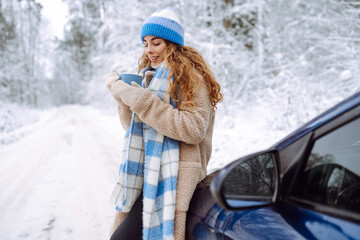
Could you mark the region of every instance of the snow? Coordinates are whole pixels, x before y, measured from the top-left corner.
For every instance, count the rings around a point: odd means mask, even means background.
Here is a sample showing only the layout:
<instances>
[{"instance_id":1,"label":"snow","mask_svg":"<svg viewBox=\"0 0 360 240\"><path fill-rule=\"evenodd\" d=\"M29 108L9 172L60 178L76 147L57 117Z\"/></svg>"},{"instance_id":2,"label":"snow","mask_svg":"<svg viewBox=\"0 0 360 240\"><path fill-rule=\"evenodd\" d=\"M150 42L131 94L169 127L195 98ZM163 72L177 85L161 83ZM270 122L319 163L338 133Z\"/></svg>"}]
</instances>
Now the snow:
<instances>
[{"instance_id":1,"label":"snow","mask_svg":"<svg viewBox=\"0 0 360 240\"><path fill-rule=\"evenodd\" d=\"M339 78L342 80L347 80L351 79L353 75L352 76L352 71L350 70L345 70L341 72Z\"/></svg>"},{"instance_id":2,"label":"snow","mask_svg":"<svg viewBox=\"0 0 360 240\"><path fill-rule=\"evenodd\" d=\"M47 30L51 34L59 38L59 39L63 39L64 36L63 29L65 25L67 20L66 18L68 11L67 6L60 0L44 1L46 0L38 0L43 7L42 12L42 16L45 22L46 20L49 24Z\"/></svg>"},{"instance_id":3,"label":"snow","mask_svg":"<svg viewBox=\"0 0 360 240\"><path fill-rule=\"evenodd\" d=\"M6 103L2 101L0 101L0 134L3 133L8 133L12 132L17 129L21 128L26 125L37 122L39 120L41 113L40 111L35 109L31 109L28 107L21 106L17 104L11 103Z\"/></svg>"},{"instance_id":4,"label":"snow","mask_svg":"<svg viewBox=\"0 0 360 240\"><path fill-rule=\"evenodd\" d=\"M88 239L107 239L115 212L113 205L108 201L117 177L121 143L124 133L116 113L98 110L93 107L76 105L68 105L43 112L39 121L15 130L12 134L6 133L0 134L3 144L0 149L0 188L4 190L0 196L0 239L4 240L23 239ZM279 131L270 133L267 122L258 119L260 108L246 114L241 110L231 120L218 115L216 122L213 139L213 149L208 171L209 173L246 154L265 149L275 142L283 133ZM14 135L17 136L14 141L6 141ZM27 132L21 136L20 132Z\"/></svg>"},{"instance_id":5,"label":"snow","mask_svg":"<svg viewBox=\"0 0 360 240\"><path fill-rule=\"evenodd\" d=\"M240 110L230 118L229 116L217 115L216 118L213 139L213 147L212 156L208 166L208 173L225 166L229 163L248 154L267 149L277 141L278 141L288 133L283 130L277 130L272 128L267 117L260 117L268 111L264 107L260 106L249 109Z\"/></svg>"},{"instance_id":6,"label":"snow","mask_svg":"<svg viewBox=\"0 0 360 240\"><path fill-rule=\"evenodd\" d=\"M118 119L102 114L91 108L76 106L66 106L57 109L56 113L52 115L50 120L43 122L42 126L37 128L20 140L11 144L3 146L0 150L0 186L3 190L0 199L0 239L4 240L23 239L107 239L114 213L113 206L109 203L108 198L115 182L118 165L119 149L123 133Z\"/></svg>"}]
</instances>

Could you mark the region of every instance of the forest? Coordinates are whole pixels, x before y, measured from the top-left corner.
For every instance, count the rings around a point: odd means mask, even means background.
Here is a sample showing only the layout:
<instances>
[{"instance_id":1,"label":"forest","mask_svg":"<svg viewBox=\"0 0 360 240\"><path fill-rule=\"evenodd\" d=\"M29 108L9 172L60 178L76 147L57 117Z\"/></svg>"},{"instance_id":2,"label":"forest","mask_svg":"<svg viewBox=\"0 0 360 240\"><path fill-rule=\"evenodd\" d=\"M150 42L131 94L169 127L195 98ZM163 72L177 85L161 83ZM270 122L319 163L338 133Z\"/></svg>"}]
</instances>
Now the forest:
<instances>
[{"instance_id":1,"label":"forest","mask_svg":"<svg viewBox=\"0 0 360 240\"><path fill-rule=\"evenodd\" d=\"M182 0L155 0L151 1L139 0L62 0L68 9L67 21L63 29L64 35L63 40L49 35L44 27L42 15L42 6L37 0L0 0L0 132L8 132L17 127L16 121L20 121L15 109L20 108L22 112L31 109L46 109L68 104L89 105L103 109L113 108L113 102L104 85L105 76L113 69L122 72L137 73L137 60L144 49L140 40L140 30L143 20L157 9L171 6L176 10L185 29L185 45L190 45L199 50L211 67L222 88L225 100L219 105L218 114L222 120L218 123L219 127L230 127L234 125L238 115L254 112L259 113L257 117L267 122L270 129L279 129L287 132L302 124L322 111L345 98L360 90L360 0L296 0L292 1L280 0L202 0L198 1Z\"/></svg>"}]
</instances>

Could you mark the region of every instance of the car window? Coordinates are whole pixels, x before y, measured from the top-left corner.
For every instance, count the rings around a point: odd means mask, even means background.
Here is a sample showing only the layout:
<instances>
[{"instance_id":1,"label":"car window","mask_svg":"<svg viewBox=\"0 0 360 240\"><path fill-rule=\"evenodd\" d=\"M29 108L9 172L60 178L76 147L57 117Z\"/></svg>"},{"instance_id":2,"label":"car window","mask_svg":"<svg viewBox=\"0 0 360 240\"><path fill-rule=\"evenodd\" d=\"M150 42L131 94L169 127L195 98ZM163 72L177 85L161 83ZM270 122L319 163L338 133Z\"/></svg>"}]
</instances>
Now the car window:
<instances>
[{"instance_id":1,"label":"car window","mask_svg":"<svg viewBox=\"0 0 360 240\"><path fill-rule=\"evenodd\" d=\"M296 186L295 195L303 199L355 212L360 213L360 123L360 119L357 119L339 128L316 140L313 147L304 170Z\"/></svg>"}]
</instances>

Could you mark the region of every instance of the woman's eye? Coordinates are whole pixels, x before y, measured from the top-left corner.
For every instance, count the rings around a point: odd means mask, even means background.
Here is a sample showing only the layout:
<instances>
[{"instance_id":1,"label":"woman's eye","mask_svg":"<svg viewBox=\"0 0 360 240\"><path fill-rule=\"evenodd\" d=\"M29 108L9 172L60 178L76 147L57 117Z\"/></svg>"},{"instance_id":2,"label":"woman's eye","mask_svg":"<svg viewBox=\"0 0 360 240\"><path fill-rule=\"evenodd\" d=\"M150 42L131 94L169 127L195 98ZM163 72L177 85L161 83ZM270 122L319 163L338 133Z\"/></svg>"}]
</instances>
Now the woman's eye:
<instances>
[{"instance_id":1,"label":"woman's eye","mask_svg":"<svg viewBox=\"0 0 360 240\"><path fill-rule=\"evenodd\" d=\"M159 46L161 44L159 43L154 43L154 46Z\"/></svg>"}]
</instances>

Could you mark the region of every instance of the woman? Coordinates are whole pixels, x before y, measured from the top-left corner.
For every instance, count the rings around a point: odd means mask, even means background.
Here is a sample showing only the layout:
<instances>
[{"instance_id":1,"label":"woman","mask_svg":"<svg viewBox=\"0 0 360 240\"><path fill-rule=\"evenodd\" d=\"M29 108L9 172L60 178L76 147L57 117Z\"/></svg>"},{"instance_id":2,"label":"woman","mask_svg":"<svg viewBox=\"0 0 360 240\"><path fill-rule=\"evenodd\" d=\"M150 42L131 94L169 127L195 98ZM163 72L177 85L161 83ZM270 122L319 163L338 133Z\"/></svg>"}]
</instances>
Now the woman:
<instances>
[{"instance_id":1,"label":"woman","mask_svg":"<svg viewBox=\"0 0 360 240\"><path fill-rule=\"evenodd\" d=\"M184 32L176 14L172 8L166 8L157 11L144 21L141 31L141 39L144 45L144 54L139 60L139 71L143 76L142 87L133 82L131 86L119 80L119 75L114 72L107 76L106 83L113 96L118 102L119 115L122 125L127 131L119 179L113 193L112 197L118 211L115 217L113 229L112 239L174 239L178 240L185 239L186 215L191 198L198 183L205 178L207 165L211 155L214 120L216 106L222 99L219 86L205 61L197 51L190 47L184 46Z\"/></svg>"}]
</instances>

